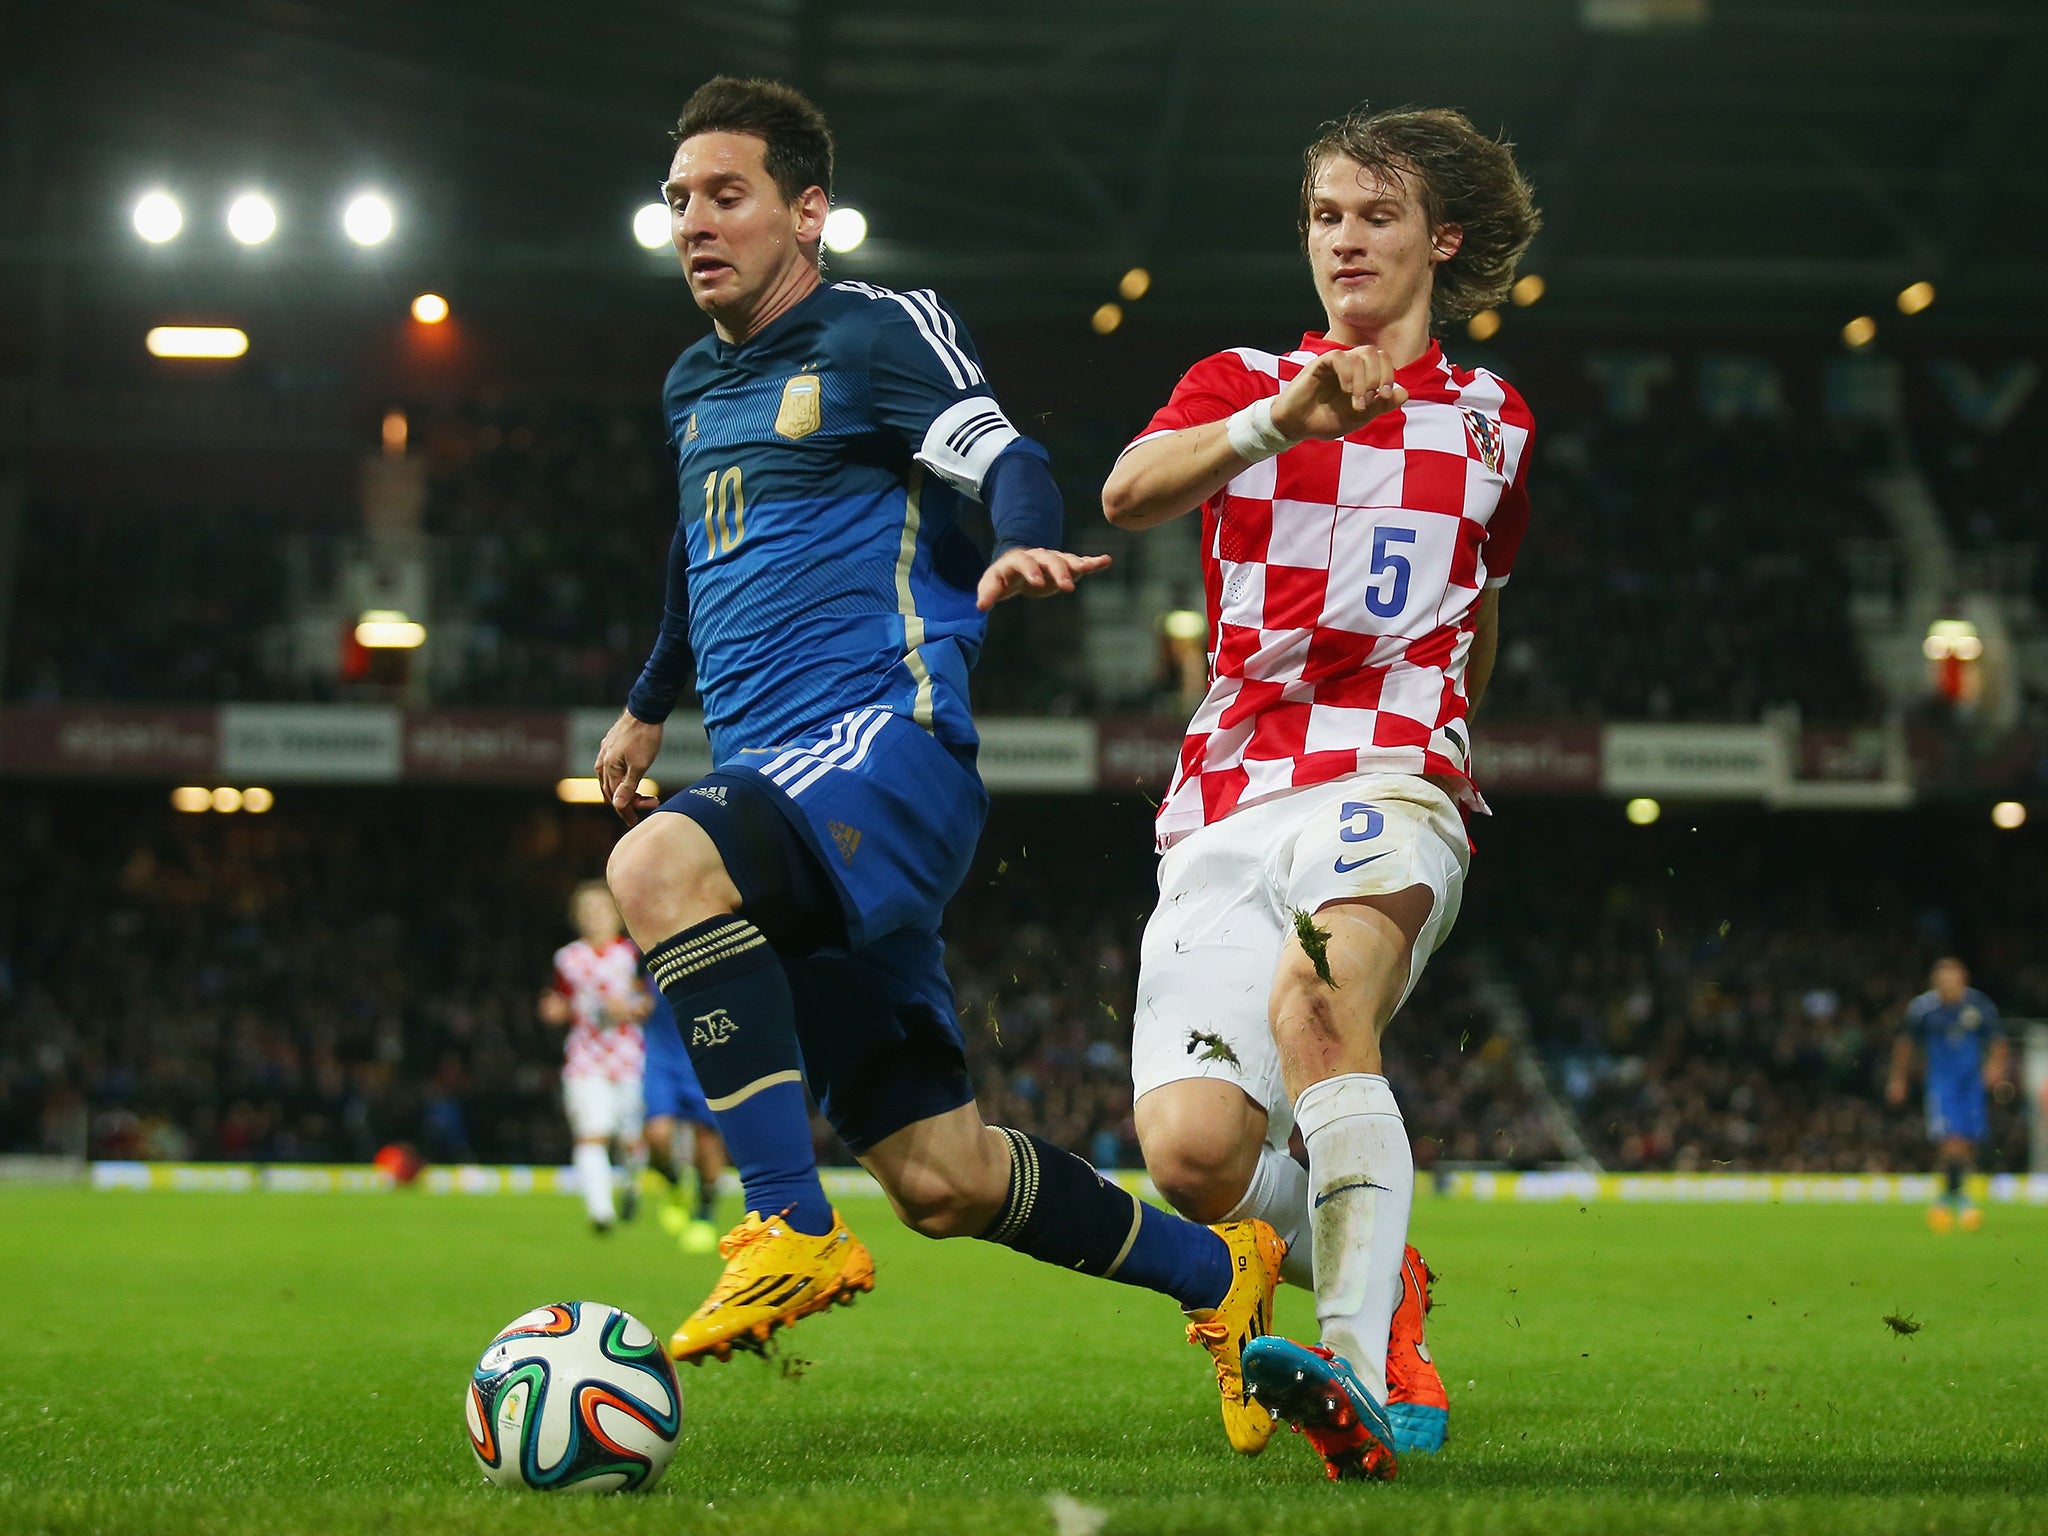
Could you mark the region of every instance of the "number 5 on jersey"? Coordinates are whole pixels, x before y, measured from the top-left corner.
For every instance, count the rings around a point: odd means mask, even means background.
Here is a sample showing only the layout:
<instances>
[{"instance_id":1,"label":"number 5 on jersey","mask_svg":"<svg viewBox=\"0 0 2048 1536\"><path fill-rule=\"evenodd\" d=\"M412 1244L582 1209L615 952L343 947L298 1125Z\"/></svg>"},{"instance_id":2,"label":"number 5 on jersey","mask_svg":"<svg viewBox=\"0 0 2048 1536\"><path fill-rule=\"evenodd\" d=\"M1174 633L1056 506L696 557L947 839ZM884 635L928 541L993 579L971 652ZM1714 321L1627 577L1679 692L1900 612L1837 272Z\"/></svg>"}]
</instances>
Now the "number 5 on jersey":
<instances>
[{"instance_id":1,"label":"number 5 on jersey","mask_svg":"<svg viewBox=\"0 0 2048 1536\"><path fill-rule=\"evenodd\" d=\"M707 474L704 483L705 501L704 524L708 554L716 556L733 550L745 537L744 500L741 467L733 466L721 472L714 470Z\"/></svg>"}]
</instances>

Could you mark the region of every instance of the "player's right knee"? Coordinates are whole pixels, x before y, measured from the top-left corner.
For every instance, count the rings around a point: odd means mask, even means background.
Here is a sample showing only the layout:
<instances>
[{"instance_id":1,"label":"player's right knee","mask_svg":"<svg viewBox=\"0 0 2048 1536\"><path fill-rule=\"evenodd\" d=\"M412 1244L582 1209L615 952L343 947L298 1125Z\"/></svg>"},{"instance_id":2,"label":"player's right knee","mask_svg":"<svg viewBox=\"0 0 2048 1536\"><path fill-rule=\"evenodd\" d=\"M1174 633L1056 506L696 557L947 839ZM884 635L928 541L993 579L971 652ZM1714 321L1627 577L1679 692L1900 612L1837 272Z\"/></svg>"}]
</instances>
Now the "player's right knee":
<instances>
[{"instance_id":1,"label":"player's right knee","mask_svg":"<svg viewBox=\"0 0 2048 1536\"><path fill-rule=\"evenodd\" d=\"M700 826L686 817L671 813L649 816L620 839L607 862L607 879L623 918L644 947L691 926L738 910L738 893L713 842Z\"/></svg>"},{"instance_id":2,"label":"player's right knee","mask_svg":"<svg viewBox=\"0 0 2048 1536\"><path fill-rule=\"evenodd\" d=\"M1263 1133L1253 1135L1241 1116L1217 1115L1211 1106L1193 1103L1156 1102L1161 1093L1171 1094L1171 1085L1141 1098L1136 1118L1138 1136L1149 1174L1163 1197L1182 1215L1205 1224L1221 1221L1242 1199L1250 1183Z\"/></svg>"}]
</instances>

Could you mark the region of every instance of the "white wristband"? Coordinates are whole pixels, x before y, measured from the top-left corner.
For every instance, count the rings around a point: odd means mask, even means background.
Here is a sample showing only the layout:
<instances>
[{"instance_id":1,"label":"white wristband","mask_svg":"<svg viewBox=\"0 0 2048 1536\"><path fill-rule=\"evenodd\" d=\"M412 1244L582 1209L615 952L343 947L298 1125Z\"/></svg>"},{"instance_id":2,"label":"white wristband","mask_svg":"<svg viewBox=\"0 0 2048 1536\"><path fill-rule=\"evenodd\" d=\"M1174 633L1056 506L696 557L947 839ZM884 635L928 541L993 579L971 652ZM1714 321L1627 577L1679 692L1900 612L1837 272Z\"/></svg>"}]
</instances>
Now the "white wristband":
<instances>
[{"instance_id":1,"label":"white wristband","mask_svg":"<svg viewBox=\"0 0 2048 1536\"><path fill-rule=\"evenodd\" d=\"M1272 417L1274 399L1266 396L1234 413L1226 420L1227 437L1234 451L1251 465L1262 462L1295 445L1296 441L1275 426Z\"/></svg>"}]
</instances>

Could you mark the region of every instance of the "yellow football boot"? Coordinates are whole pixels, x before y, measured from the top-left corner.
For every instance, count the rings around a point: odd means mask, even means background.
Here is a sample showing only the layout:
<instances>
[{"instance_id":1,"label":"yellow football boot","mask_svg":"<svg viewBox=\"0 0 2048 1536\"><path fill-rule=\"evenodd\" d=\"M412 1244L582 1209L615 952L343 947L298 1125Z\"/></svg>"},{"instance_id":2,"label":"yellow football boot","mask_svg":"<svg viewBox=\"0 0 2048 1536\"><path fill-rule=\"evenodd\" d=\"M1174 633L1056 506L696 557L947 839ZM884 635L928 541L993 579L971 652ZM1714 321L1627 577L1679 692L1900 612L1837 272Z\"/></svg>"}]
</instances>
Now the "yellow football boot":
<instances>
[{"instance_id":1,"label":"yellow football boot","mask_svg":"<svg viewBox=\"0 0 2048 1536\"><path fill-rule=\"evenodd\" d=\"M728 1360L735 1348L760 1351L774 1331L836 1303L850 1304L858 1293L873 1290L875 1270L870 1251L853 1235L835 1209L832 1229L821 1237L796 1233L779 1215L766 1221L753 1212L718 1242L718 1250L728 1263L707 1300L673 1333L668 1350L676 1360L700 1363L706 1355Z\"/></svg>"},{"instance_id":2,"label":"yellow football boot","mask_svg":"<svg viewBox=\"0 0 2048 1536\"><path fill-rule=\"evenodd\" d=\"M1275 1420L1265 1406L1246 1397L1240 1365L1243 1348L1252 1339L1270 1332L1273 1298L1287 1246L1270 1225L1263 1221L1251 1220L1213 1227L1231 1248L1233 1281L1223 1301L1215 1309L1188 1312L1187 1340L1206 1349L1214 1359L1224 1425L1231 1447L1242 1454L1255 1455L1262 1452L1275 1430Z\"/></svg>"}]
</instances>

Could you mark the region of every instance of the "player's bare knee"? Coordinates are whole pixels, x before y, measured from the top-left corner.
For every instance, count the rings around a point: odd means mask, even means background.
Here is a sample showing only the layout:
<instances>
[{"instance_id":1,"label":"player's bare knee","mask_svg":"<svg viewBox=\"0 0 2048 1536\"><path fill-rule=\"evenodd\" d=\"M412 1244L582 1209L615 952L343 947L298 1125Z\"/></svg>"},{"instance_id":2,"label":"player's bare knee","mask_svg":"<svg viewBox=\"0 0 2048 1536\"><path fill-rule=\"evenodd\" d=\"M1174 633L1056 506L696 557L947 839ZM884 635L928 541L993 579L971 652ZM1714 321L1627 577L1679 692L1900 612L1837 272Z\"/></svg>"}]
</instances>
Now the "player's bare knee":
<instances>
[{"instance_id":1,"label":"player's bare knee","mask_svg":"<svg viewBox=\"0 0 2048 1536\"><path fill-rule=\"evenodd\" d=\"M653 815L626 833L613 850L607 864L607 879L623 918L642 942L657 940L677 929L736 909L730 879L711 839L684 816Z\"/></svg>"},{"instance_id":2,"label":"player's bare knee","mask_svg":"<svg viewBox=\"0 0 2048 1536\"><path fill-rule=\"evenodd\" d=\"M934 1164L919 1164L899 1170L888 1193L901 1221L920 1235L937 1239L976 1235L987 1226L986 1195L952 1172Z\"/></svg>"},{"instance_id":3,"label":"player's bare knee","mask_svg":"<svg viewBox=\"0 0 2048 1536\"><path fill-rule=\"evenodd\" d=\"M1175 1210L1192 1220L1210 1223L1222 1220L1244 1197L1263 1137L1263 1121L1255 1128L1246 1123L1248 1116L1210 1094L1175 1093L1180 1084L1170 1084L1140 1098L1134 1119L1141 1150L1154 1185Z\"/></svg>"}]
</instances>

